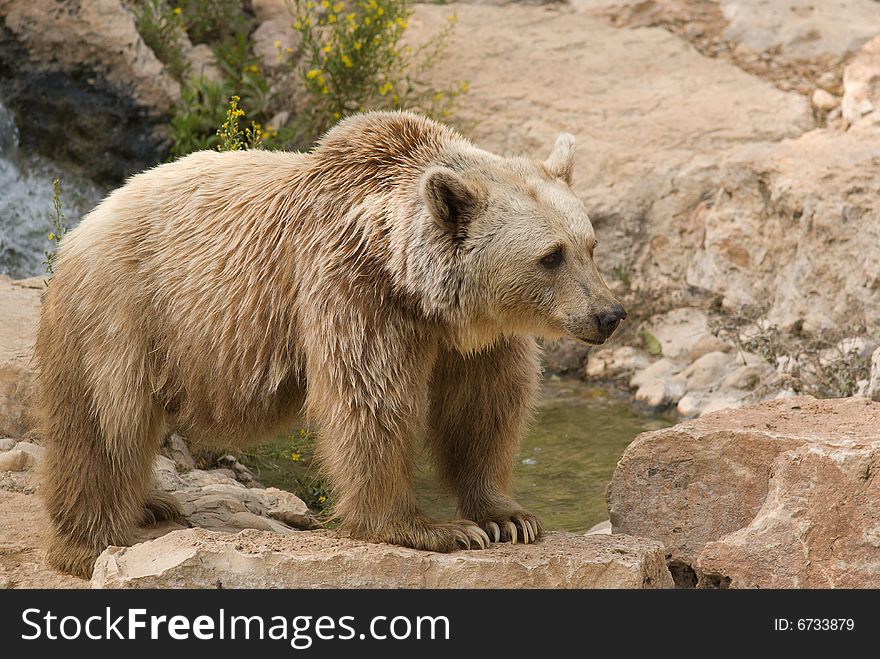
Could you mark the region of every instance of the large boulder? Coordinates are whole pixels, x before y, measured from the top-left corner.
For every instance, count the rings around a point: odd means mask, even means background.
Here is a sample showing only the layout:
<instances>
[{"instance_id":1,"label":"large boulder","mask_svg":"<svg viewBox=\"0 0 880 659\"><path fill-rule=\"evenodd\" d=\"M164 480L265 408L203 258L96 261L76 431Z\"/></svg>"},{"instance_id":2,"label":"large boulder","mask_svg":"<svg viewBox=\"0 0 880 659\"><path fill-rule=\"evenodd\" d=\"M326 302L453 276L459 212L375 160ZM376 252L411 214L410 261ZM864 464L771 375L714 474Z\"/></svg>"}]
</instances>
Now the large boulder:
<instances>
[{"instance_id":1,"label":"large boulder","mask_svg":"<svg viewBox=\"0 0 880 659\"><path fill-rule=\"evenodd\" d=\"M34 387L34 375L32 357L37 322L39 317L41 292L43 288L43 282L40 278L16 281L0 276L0 437L9 436L20 437L35 426L31 406Z\"/></svg>"},{"instance_id":2,"label":"large boulder","mask_svg":"<svg viewBox=\"0 0 880 659\"><path fill-rule=\"evenodd\" d=\"M0 0L0 98L15 112L24 149L38 151L57 160L77 163L95 177L113 183L156 163L165 155L168 143L166 116L179 96L179 87L138 33L134 16L122 0Z\"/></svg>"},{"instance_id":3,"label":"large boulder","mask_svg":"<svg viewBox=\"0 0 880 659\"><path fill-rule=\"evenodd\" d=\"M613 531L657 539L666 546L669 566L679 586L789 587L880 586L879 496L871 477L880 459L880 405L863 398L826 400L800 397L765 402L754 407L718 412L666 429L642 434L624 451L606 495Z\"/></svg>"},{"instance_id":4,"label":"large boulder","mask_svg":"<svg viewBox=\"0 0 880 659\"><path fill-rule=\"evenodd\" d=\"M657 542L625 536L552 533L538 543L527 545L496 544L487 550L440 554L381 544L372 544L341 538L331 531L303 531L285 535L253 530L242 531L236 535L191 528L127 548L109 547L97 560L91 586L98 588L537 588L666 588L673 583L663 558L663 547Z\"/></svg>"}]
</instances>

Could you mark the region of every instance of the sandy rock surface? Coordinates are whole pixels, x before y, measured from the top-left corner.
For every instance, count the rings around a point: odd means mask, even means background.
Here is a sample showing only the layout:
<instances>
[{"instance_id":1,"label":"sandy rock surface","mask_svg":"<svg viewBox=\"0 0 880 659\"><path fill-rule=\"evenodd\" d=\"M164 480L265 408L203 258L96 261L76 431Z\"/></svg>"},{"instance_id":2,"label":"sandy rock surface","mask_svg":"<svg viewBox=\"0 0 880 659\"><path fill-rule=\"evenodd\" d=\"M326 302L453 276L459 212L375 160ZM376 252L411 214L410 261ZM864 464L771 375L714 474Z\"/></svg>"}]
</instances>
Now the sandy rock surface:
<instances>
[{"instance_id":1,"label":"sandy rock surface","mask_svg":"<svg viewBox=\"0 0 880 659\"><path fill-rule=\"evenodd\" d=\"M91 586L98 588L151 588L155 587L250 588L274 587L295 588L669 588L673 582L663 560L663 548L659 543L626 536L600 535L580 536L555 532L533 545L498 544L487 550L439 554L386 545L376 545L340 538L328 531L300 532L286 536L250 530L233 535L195 529L177 532L130 548L110 548L98 558Z\"/></svg>"}]
</instances>

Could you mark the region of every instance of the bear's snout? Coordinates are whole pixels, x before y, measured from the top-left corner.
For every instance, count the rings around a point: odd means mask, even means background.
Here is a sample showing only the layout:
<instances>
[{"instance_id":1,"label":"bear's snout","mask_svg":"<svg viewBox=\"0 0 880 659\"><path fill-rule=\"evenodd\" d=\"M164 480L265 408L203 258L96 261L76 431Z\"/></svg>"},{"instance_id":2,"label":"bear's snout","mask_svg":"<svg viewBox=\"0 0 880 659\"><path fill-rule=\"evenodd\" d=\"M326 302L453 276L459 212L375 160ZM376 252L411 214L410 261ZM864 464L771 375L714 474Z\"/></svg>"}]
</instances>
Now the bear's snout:
<instances>
[{"instance_id":1,"label":"bear's snout","mask_svg":"<svg viewBox=\"0 0 880 659\"><path fill-rule=\"evenodd\" d=\"M624 308L619 303L614 305L602 311L596 315L596 323L603 340L607 340L617 328L620 322L626 318L627 314Z\"/></svg>"}]
</instances>

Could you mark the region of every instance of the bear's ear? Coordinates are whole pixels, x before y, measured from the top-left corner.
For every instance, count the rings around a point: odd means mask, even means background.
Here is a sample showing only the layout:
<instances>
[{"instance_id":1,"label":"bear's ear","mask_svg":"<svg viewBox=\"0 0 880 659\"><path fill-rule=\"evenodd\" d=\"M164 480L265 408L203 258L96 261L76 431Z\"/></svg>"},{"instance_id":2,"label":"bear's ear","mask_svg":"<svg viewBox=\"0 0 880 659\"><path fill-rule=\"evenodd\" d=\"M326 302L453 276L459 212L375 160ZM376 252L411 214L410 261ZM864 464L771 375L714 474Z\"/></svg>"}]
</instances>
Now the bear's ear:
<instances>
[{"instance_id":1,"label":"bear's ear","mask_svg":"<svg viewBox=\"0 0 880 659\"><path fill-rule=\"evenodd\" d=\"M422 176L420 184L420 193L431 215L444 227L455 233L456 237L462 237L468 224L478 210L480 194L457 173L448 167L435 166L428 169Z\"/></svg>"},{"instance_id":2,"label":"bear's ear","mask_svg":"<svg viewBox=\"0 0 880 659\"><path fill-rule=\"evenodd\" d=\"M568 133L561 133L556 140L554 148L550 155L543 163L545 168L551 176L562 180L570 185L572 180L574 162L575 142L574 136Z\"/></svg>"}]
</instances>

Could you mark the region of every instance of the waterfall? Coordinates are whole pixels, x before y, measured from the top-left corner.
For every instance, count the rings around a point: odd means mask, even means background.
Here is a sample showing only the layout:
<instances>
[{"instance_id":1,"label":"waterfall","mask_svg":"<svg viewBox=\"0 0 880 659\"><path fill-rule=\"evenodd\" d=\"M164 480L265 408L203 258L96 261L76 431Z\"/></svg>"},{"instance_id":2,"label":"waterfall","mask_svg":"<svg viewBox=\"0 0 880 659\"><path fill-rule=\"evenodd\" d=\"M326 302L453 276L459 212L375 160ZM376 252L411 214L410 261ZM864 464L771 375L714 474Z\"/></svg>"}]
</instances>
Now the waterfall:
<instances>
[{"instance_id":1,"label":"waterfall","mask_svg":"<svg viewBox=\"0 0 880 659\"><path fill-rule=\"evenodd\" d=\"M19 145L19 132L11 112L0 101L0 274L21 278L41 275L44 271L44 252L51 247L47 237L49 230L48 216L52 207L53 179L59 178L61 182L63 210L68 228L72 228L100 199L105 191L86 178L42 156L22 152Z\"/></svg>"}]
</instances>

